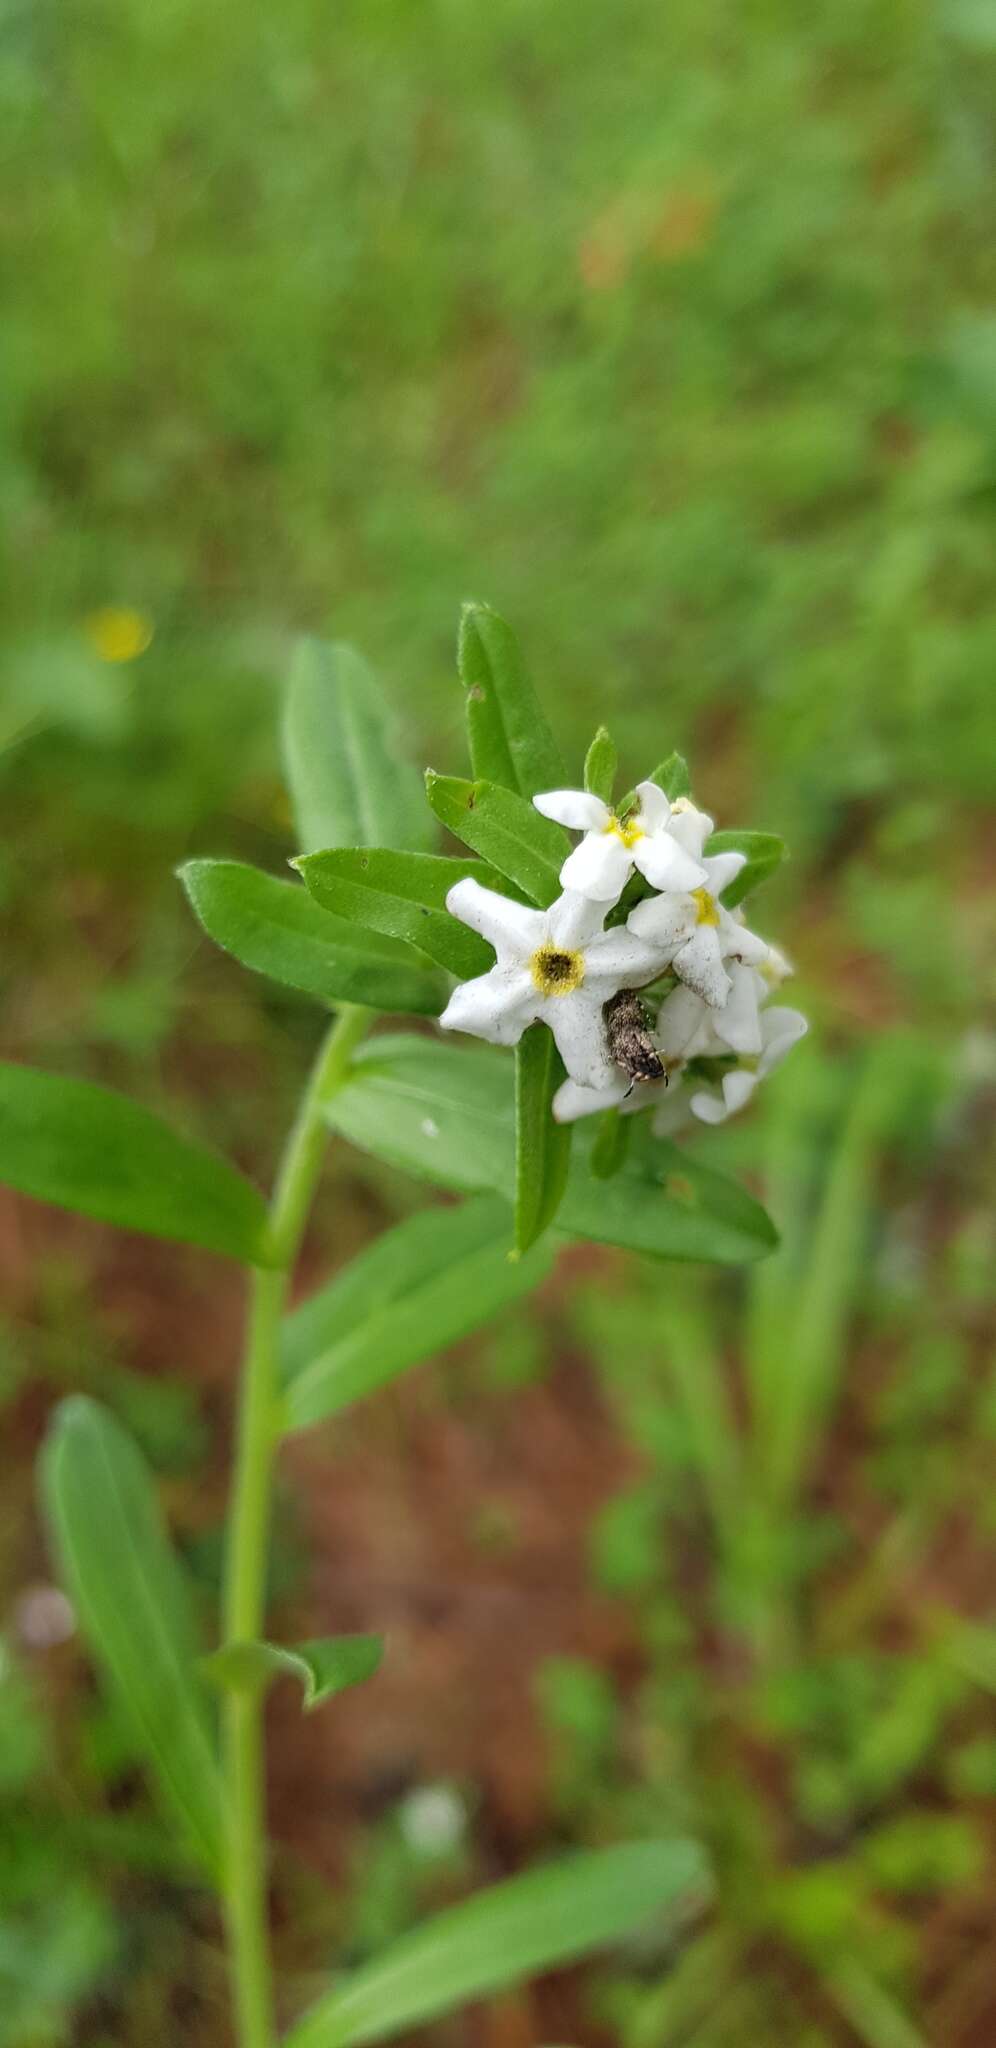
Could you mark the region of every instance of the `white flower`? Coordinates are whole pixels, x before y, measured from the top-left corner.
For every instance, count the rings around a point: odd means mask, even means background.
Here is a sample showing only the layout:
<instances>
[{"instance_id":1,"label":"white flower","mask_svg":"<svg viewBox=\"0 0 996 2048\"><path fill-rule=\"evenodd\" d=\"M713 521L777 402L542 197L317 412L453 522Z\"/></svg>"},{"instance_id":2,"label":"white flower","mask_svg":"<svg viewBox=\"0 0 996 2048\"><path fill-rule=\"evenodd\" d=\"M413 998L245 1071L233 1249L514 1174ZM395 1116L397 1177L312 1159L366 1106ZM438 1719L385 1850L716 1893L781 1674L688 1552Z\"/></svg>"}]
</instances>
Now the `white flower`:
<instances>
[{"instance_id":1,"label":"white flower","mask_svg":"<svg viewBox=\"0 0 996 2048\"><path fill-rule=\"evenodd\" d=\"M769 955L766 943L748 930L739 912L727 910L720 901L721 893L745 864L745 855L731 851L703 859L703 883L691 891L648 898L635 906L628 919L628 928L641 938L662 948L672 971L715 1010L721 1008L731 996L732 982L723 962L730 958L758 967Z\"/></svg>"},{"instance_id":2,"label":"white flower","mask_svg":"<svg viewBox=\"0 0 996 2048\"><path fill-rule=\"evenodd\" d=\"M581 1085L596 1088L610 1084L616 1071L608 1053L602 1006L621 989L648 983L661 965L660 949L621 927L603 931L606 906L573 892L564 893L548 910L533 909L485 888L469 878L456 883L445 898L450 913L481 934L496 951L496 966L487 973L456 987L439 1021L443 1028L462 1030L501 1045L514 1045L533 1021L540 1019L549 1025L569 1075Z\"/></svg>"},{"instance_id":3,"label":"white flower","mask_svg":"<svg viewBox=\"0 0 996 2048\"><path fill-rule=\"evenodd\" d=\"M685 985L674 989L662 1003L652 1035L666 1070L665 1080L633 1083L617 1066L607 1087L584 1087L569 1079L557 1091L553 1104L554 1119L565 1123L618 1106L625 1115L654 1107L654 1135L668 1136L686 1122L690 1112L707 1122L720 1122L748 1101L759 1079L777 1065L808 1026L799 1012L787 1008L760 1008L768 990L761 972L734 961L730 969L731 991L724 1008L714 1009ZM691 1059L727 1057L732 1050L741 1056L742 1065L723 1076L722 1095L699 1089L690 1099L683 1075Z\"/></svg>"},{"instance_id":4,"label":"white flower","mask_svg":"<svg viewBox=\"0 0 996 2048\"><path fill-rule=\"evenodd\" d=\"M808 1029L807 1019L798 1011L784 1006L775 1006L761 1011L762 1048L759 1057L748 1064L743 1064L723 1076L720 1093L701 1090L692 1095L690 1105L692 1112L705 1123L719 1124L743 1108L752 1096L759 1082L778 1065Z\"/></svg>"},{"instance_id":5,"label":"white flower","mask_svg":"<svg viewBox=\"0 0 996 2048\"><path fill-rule=\"evenodd\" d=\"M553 1102L553 1116L559 1122L571 1122L612 1107L620 1107L624 1114L633 1114L665 1098L693 1051L728 1050L716 1041L708 1021L713 1016L704 1003L685 988L674 989L661 1006L652 1036L665 1068L665 1079L635 1083L619 1066L613 1066L608 1084L599 1087L583 1086L570 1078L560 1085Z\"/></svg>"},{"instance_id":6,"label":"white flower","mask_svg":"<svg viewBox=\"0 0 996 2048\"><path fill-rule=\"evenodd\" d=\"M637 785L639 805L622 821L598 795L578 790L557 790L534 796L533 803L542 814L567 827L584 832L585 836L565 861L560 874L561 886L597 901L616 903L635 866L656 890L691 890L704 880L700 856L702 850L686 843L690 835L686 826L683 835L674 831L675 815L667 795L649 779ZM713 826L707 818L702 843Z\"/></svg>"}]
</instances>

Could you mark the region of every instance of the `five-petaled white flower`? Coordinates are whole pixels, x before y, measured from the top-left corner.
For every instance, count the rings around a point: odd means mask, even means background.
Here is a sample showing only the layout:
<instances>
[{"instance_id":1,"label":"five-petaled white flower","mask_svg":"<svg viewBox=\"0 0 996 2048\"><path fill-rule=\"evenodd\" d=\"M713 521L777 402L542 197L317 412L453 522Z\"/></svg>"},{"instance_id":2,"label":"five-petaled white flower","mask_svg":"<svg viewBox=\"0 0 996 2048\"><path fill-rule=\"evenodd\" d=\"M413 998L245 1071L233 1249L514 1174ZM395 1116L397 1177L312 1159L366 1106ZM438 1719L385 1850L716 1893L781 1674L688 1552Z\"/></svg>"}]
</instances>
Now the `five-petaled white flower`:
<instances>
[{"instance_id":1,"label":"five-petaled white flower","mask_svg":"<svg viewBox=\"0 0 996 2048\"><path fill-rule=\"evenodd\" d=\"M718 1009L725 1005L732 993L731 977L724 964L729 958L751 966L760 966L769 953L767 944L747 929L739 912L728 910L720 900L722 893L746 862L743 853L731 852L702 858L703 884L683 894L668 893L646 899L635 906L628 919L628 929L644 940L661 948L672 971L709 1005Z\"/></svg>"},{"instance_id":2,"label":"five-petaled white flower","mask_svg":"<svg viewBox=\"0 0 996 2048\"><path fill-rule=\"evenodd\" d=\"M615 1106L628 1115L652 1106L654 1134L666 1137L687 1121L689 1112L703 1121L716 1124L746 1105L761 1078L777 1066L808 1027L799 1011L785 1007L761 1008L770 991L766 979L755 970L733 962L731 995L722 1011L713 1009L687 987L675 988L661 1006L652 1036L665 1068L664 1080L634 1083L617 1067L607 1088L582 1087L569 1078L561 1084L554 1099L553 1114L558 1122L570 1122ZM721 1091L700 1088L689 1097L685 1070L692 1059L728 1057L731 1051L739 1053L741 1063L722 1077Z\"/></svg>"},{"instance_id":3,"label":"five-petaled white flower","mask_svg":"<svg viewBox=\"0 0 996 2048\"><path fill-rule=\"evenodd\" d=\"M528 1026L538 1018L549 1025L570 1077L583 1086L603 1089L616 1074L608 1050L602 1006L620 989L646 985L663 962L660 948L621 927L603 931L607 905L567 891L547 910L531 908L490 890L469 878L457 882L445 898L449 912L482 935L496 952L496 965L489 972L456 987L439 1021L443 1028L461 1030L501 1045L514 1045Z\"/></svg>"},{"instance_id":4,"label":"five-petaled white flower","mask_svg":"<svg viewBox=\"0 0 996 2048\"><path fill-rule=\"evenodd\" d=\"M634 867L658 890L691 890L705 881L701 859L702 846L713 822L698 812L706 828L697 847L689 843L688 829L676 830L677 820L684 815L681 807L674 809L665 793L650 779L637 785L638 805L622 819L597 795L579 790L557 790L533 796L533 804L544 816L586 835L564 862L559 875L562 887L603 903L616 903Z\"/></svg>"}]
</instances>

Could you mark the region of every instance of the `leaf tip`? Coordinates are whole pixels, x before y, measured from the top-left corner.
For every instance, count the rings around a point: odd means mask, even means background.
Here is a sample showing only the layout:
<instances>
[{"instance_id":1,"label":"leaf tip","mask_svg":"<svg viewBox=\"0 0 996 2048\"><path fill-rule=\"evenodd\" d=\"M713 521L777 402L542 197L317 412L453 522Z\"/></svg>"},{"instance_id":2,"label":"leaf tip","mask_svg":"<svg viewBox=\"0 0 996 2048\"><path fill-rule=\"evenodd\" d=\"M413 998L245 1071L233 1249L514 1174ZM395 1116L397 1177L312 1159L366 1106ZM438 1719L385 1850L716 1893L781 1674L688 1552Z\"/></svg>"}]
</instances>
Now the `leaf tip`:
<instances>
[{"instance_id":1,"label":"leaf tip","mask_svg":"<svg viewBox=\"0 0 996 2048\"><path fill-rule=\"evenodd\" d=\"M54 1440L80 1428L92 1426L102 1412L100 1406L91 1396L81 1393L74 1393L61 1400L50 1414L48 1425L49 1440Z\"/></svg>"}]
</instances>

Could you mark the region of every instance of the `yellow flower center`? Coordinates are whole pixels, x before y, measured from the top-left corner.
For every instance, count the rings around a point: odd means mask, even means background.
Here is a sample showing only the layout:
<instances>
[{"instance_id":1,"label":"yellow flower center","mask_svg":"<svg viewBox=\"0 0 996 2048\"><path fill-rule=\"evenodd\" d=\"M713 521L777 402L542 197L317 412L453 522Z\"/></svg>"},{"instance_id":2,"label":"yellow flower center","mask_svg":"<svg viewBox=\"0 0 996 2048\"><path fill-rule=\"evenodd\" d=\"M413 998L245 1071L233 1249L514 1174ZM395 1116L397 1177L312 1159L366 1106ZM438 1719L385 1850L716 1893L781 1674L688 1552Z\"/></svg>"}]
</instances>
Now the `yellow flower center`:
<instances>
[{"instance_id":1,"label":"yellow flower center","mask_svg":"<svg viewBox=\"0 0 996 2048\"><path fill-rule=\"evenodd\" d=\"M90 613L83 621L83 632L97 656L107 663L123 663L134 659L147 649L153 637L153 624L146 615L127 607L107 606Z\"/></svg>"},{"instance_id":2,"label":"yellow flower center","mask_svg":"<svg viewBox=\"0 0 996 2048\"><path fill-rule=\"evenodd\" d=\"M529 963L534 985L542 996L557 997L569 995L583 983L585 968L584 955L579 951L560 950L544 945L533 954Z\"/></svg>"},{"instance_id":3,"label":"yellow flower center","mask_svg":"<svg viewBox=\"0 0 996 2048\"><path fill-rule=\"evenodd\" d=\"M617 837L628 851L646 834L638 812L624 822L613 813L603 829L605 833Z\"/></svg>"},{"instance_id":4,"label":"yellow flower center","mask_svg":"<svg viewBox=\"0 0 996 2048\"><path fill-rule=\"evenodd\" d=\"M719 922L719 910L714 898L704 886L691 891L692 899L697 907L697 925L702 926L718 927Z\"/></svg>"}]
</instances>

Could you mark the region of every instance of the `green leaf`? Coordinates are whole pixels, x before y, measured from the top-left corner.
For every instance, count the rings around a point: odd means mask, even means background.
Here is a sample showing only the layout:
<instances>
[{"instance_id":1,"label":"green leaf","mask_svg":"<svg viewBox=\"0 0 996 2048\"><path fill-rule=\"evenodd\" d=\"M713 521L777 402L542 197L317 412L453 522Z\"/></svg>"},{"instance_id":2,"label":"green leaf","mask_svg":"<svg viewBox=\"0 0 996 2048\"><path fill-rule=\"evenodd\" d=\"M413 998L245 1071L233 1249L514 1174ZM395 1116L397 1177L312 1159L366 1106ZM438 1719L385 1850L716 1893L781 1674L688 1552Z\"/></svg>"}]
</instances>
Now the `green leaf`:
<instances>
[{"instance_id":1,"label":"green leaf","mask_svg":"<svg viewBox=\"0 0 996 2048\"><path fill-rule=\"evenodd\" d=\"M895 2000L891 1992L873 1978L858 1961L843 1960L824 1974L832 1996L858 2038L870 2048L930 2048L926 2038Z\"/></svg>"},{"instance_id":2,"label":"green leaf","mask_svg":"<svg viewBox=\"0 0 996 2048\"><path fill-rule=\"evenodd\" d=\"M365 930L323 909L304 888L278 879L243 863L204 859L187 862L179 874L197 918L211 938L248 968L332 1004L350 1002L381 1010L437 1015L446 1001L447 985L443 977L402 941Z\"/></svg>"},{"instance_id":3,"label":"green leaf","mask_svg":"<svg viewBox=\"0 0 996 2048\"><path fill-rule=\"evenodd\" d=\"M298 644L284 706L283 740L285 764L293 800L300 848L306 852L329 845L379 845L389 836L400 845L417 849L431 846L434 835L426 815L419 775L397 748L392 719L371 669L354 650L343 644L307 638Z\"/></svg>"},{"instance_id":4,"label":"green leaf","mask_svg":"<svg viewBox=\"0 0 996 2048\"><path fill-rule=\"evenodd\" d=\"M952 1617L941 1617L936 1623L939 1644L946 1659L974 1683L996 1695L996 1628L975 1623L963 1622Z\"/></svg>"},{"instance_id":5,"label":"green leaf","mask_svg":"<svg viewBox=\"0 0 996 2048\"><path fill-rule=\"evenodd\" d=\"M286 1391L280 1420L289 1432L323 1420L399 1376L403 1371L453 1344L532 1289L549 1269L553 1254L542 1246L520 1261L510 1260L512 1216L506 1202L488 1193L453 1207L436 1207L420 1212L383 1235L285 1321L280 1342Z\"/></svg>"},{"instance_id":6,"label":"green leaf","mask_svg":"<svg viewBox=\"0 0 996 2048\"><path fill-rule=\"evenodd\" d=\"M346 2048L385 2039L621 1939L666 1914L670 1925L711 1889L703 1851L693 1840L636 1842L573 1855L488 1888L410 1932L322 1999L287 2035L284 2048Z\"/></svg>"},{"instance_id":7,"label":"green leaf","mask_svg":"<svg viewBox=\"0 0 996 2048\"><path fill-rule=\"evenodd\" d=\"M617 1107L600 1113L589 1156L592 1175L599 1179L610 1179L620 1170L625 1161L633 1131L632 1119L621 1114Z\"/></svg>"},{"instance_id":8,"label":"green leaf","mask_svg":"<svg viewBox=\"0 0 996 2048\"><path fill-rule=\"evenodd\" d=\"M672 802L690 795L691 786L690 773L686 759L679 752L673 752L654 769L650 779L662 789Z\"/></svg>"},{"instance_id":9,"label":"green leaf","mask_svg":"<svg viewBox=\"0 0 996 2048\"><path fill-rule=\"evenodd\" d=\"M746 856L746 864L723 892L723 902L729 909L740 903L746 895L776 871L786 853L785 841L776 834L760 831L733 829L714 833L706 844L705 853L707 857L724 852L743 852Z\"/></svg>"},{"instance_id":10,"label":"green leaf","mask_svg":"<svg viewBox=\"0 0 996 2048\"><path fill-rule=\"evenodd\" d=\"M425 777L429 804L443 825L511 881L533 903L545 908L561 893L560 870L570 848L562 828L542 816L526 799L505 788L486 781L469 782L458 778L441 776L430 770Z\"/></svg>"},{"instance_id":11,"label":"green leaf","mask_svg":"<svg viewBox=\"0 0 996 2048\"><path fill-rule=\"evenodd\" d=\"M182 1573L164 1530L151 1477L134 1443L113 1417L88 1398L75 1395L58 1407L41 1456L40 1476L44 1507L61 1574L89 1648L109 1679L175 1817L203 1860L216 1876L221 1861L221 1791L211 1734L208 1702L196 1672L198 1652Z\"/></svg>"},{"instance_id":12,"label":"green leaf","mask_svg":"<svg viewBox=\"0 0 996 2048\"><path fill-rule=\"evenodd\" d=\"M588 750L584 766L584 788L611 806L618 763L617 750L606 727L602 725L597 731Z\"/></svg>"},{"instance_id":13,"label":"green leaf","mask_svg":"<svg viewBox=\"0 0 996 2048\"><path fill-rule=\"evenodd\" d=\"M343 848L318 852L295 862L308 889L320 905L346 921L411 944L461 979L487 971L494 963L493 948L445 910L446 895L456 882L468 876L487 886L509 894L505 879L481 861L373 848L368 850Z\"/></svg>"},{"instance_id":14,"label":"green leaf","mask_svg":"<svg viewBox=\"0 0 996 2048\"><path fill-rule=\"evenodd\" d=\"M558 1212L565 1188L570 1156L572 1125L557 1125L552 1116L552 1099L566 1072L548 1026L537 1022L524 1033L515 1049L515 1239L517 1252L524 1253L542 1235Z\"/></svg>"},{"instance_id":15,"label":"green leaf","mask_svg":"<svg viewBox=\"0 0 996 2048\"><path fill-rule=\"evenodd\" d=\"M140 1232L187 1242L245 1261L266 1263L266 1211L258 1191L221 1158L182 1139L148 1110L103 1087L21 1065L0 1063L0 1181L32 1197Z\"/></svg>"},{"instance_id":16,"label":"green leaf","mask_svg":"<svg viewBox=\"0 0 996 2048\"><path fill-rule=\"evenodd\" d=\"M563 786L565 772L559 752L535 694L526 677L518 644L507 623L486 605L473 601L463 607L458 638L458 668L466 693L465 707L472 770L475 778L483 778L529 798L535 793Z\"/></svg>"},{"instance_id":17,"label":"green leaf","mask_svg":"<svg viewBox=\"0 0 996 2048\"><path fill-rule=\"evenodd\" d=\"M304 1710L312 1710L336 1694L373 1676L383 1658L383 1640L378 1635L356 1635L311 1640L292 1645L278 1645L265 1641L240 1641L226 1644L201 1662L203 1671L213 1684L225 1690L264 1692L275 1679L290 1674L302 1684Z\"/></svg>"},{"instance_id":18,"label":"green leaf","mask_svg":"<svg viewBox=\"0 0 996 2048\"><path fill-rule=\"evenodd\" d=\"M515 1187L514 1109L511 1066L503 1052L486 1048L463 1049L405 1035L377 1037L357 1050L350 1078L329 1103L327 1115L333 1126L361 1148L418 1178L467 1191L495 1191L512 1201ZM737 1184L642 1128L636 1129L624 1167L609 1181L593 1178L589 1161L597 1134L579 1125L562 1205L556 1220L557 1231L668 1258L739 1264L766 1255L778 1238L764 1210Z\"/></svg>"}]
</instances>

